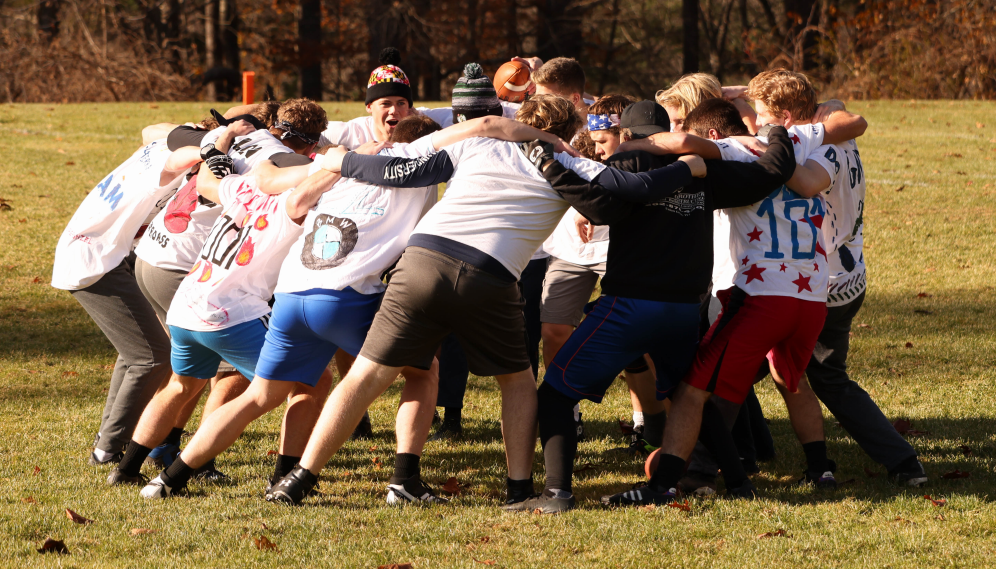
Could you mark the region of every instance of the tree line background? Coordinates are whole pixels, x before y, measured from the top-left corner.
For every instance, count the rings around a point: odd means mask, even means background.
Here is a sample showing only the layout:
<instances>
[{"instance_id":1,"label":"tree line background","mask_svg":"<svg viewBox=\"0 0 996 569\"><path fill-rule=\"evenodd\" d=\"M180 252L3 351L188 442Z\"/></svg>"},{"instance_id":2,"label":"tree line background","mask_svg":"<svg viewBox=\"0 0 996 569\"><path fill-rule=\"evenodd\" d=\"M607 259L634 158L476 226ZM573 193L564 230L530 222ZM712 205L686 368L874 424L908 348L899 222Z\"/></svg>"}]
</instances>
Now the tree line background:
<instances>
[{"instance_id":1,"label":"tree line background","mask_svg":"<svg viewBox=\"0 0 996 569\"><path fill-rule=\"evenodd\" d=\"M477 60L490 73L514 55L575 56L586 68L589 92L597 95L613 92L649 97L687 71L707 71L729 84L742 82L760 70L782 66L809 74L824 93L846 98L994 98L996 87L996 0L0 0L0 100L15 102L63 102L145 100L231 100L241 97L241 70L256 71L256 99L304 96L320 100L362 100L368 76L383 46L399 48L417 100L446 100L465 63Z\"/></svg>"}]
</instances>

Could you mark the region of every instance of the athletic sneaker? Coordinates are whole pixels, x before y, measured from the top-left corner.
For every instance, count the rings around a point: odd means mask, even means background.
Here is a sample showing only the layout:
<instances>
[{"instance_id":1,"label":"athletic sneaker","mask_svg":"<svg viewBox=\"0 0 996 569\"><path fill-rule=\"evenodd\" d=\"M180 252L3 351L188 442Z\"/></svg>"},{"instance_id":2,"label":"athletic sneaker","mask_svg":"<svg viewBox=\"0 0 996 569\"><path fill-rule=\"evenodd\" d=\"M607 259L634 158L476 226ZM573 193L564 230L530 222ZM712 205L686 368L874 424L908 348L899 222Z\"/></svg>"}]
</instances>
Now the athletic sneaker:
<instances>
[{"instance_id":1,"label":"athletic sneaker","mask_svg":"<svg viewBox=\"0 0 996 569\"><path fill-rule=\"evenodd\" d=\"M436 432L429 437L428 441L435 441L459 438L462 434L462 426L460 421L452 420L447 418L443 420Z\"/></svg>"},{"instance_id":2,"label":"athletic sneaker","mask_svg":"<svg viewBox=\"0 0 996 569\"><path fill-rule=\"evenodd\" d=\"M915 487L922 486L928 482L928 478L921 462L917 459L913 457L912 462L916 464L906 466L906 461L889 474L889 478L897 484Z\"/></svg>"},{"instance_id":3,"label":"athletic sneaker","mask_svg":"<svg viewBox=\"0 0 996 569\"><path fill-rule=\"evenodd\" d=\"M265 496L266 501L282 503L288 505L299 505L305 497L309 495L317 484L319 478L303 467L299 465L268 490Z\"/></svg>"},{"instance_id":4,"label":"athletic sneaker","mask_svg":"<svg viewBox=\"0 0 996 569\"><path fill-rule=\"evenodd\" d=\"M434 410L434 414L432 422L433 427L434 426L439 425L442 421L442 419L439 414L438 409Z\"/></svg>"},{"instance_id":5,"label":"athletic sneaker","mask_svg":"<svg viewBox=\"0 0 996 569\"><path fill-rule=\"evenodd\" d=\"M99 458L96 452L91 452L88 463L92 466L100 466L120 463L124 455L124 451L115 453L105 457L103 459Z\"/></svg>"},{"instance_id":6,"label":"athletic sneaker","mask_svg":"<svg viewBox=\"0 0 996 569\"><path fill-rule=\"evenodd\" d=\"M828 469L821 473L817 471L805 471L803 478L799 480L799 484L813 484L818 488L830 489L838 487L834 475L838 465L832 460L828 460Z\"/></svg>"},{"instance_id":7,"label":"athletic sneaker","mask_svg":"<svg viewBox=\"0 0 996 569\"><path fill-rule=\"evenodd\" d=\"M372 424L368 413L365 412L360 422L354 430L350 438L352 440L365 440L373 437Z\"/></svg>"},{"instance_id":8,"label":"athletic sneaker","mask_svg":"<svg viewBox=\"0 0 996 569\"><path fill-rule=\"evenodd\" d=\"M177 488L173 488L169 486L161 479L161 474L148 483L140 492L141 496L148 499L163 499L172 496L185 489L185 485Z\"/></svg>"},{"instance_id":9,"label":"athletic sneaker","mask_svg":"<svg viewBox=\"0 0 996 569\"><path fill-rule=\"evenodd\" d=\"M672 488L665 492L661 492L653 489L649 486L644 485L636 488L612 495L606 495L601 498L602 505L607 507L618 506L651 505L649 504L663 505L677 501L677 488Z\"/></svg>"},{"instance_id":10,"label":"athletic sneaker","mask_svg":"<svg viewBox=\"0 0 996 569\"><path fill-rule=\"evenodd\" d=\"M648 455L658 448L658 447L652 445L642 438L638 438L631 441L628 447L618 447L612 450L625 452L634 455Z\"/></svg>"},{"instance_id":11,"label":"athletic sneaker","mask_svg":"<svg viewBox=\"0 0 996 569\"><path fill-rule=\"evenodd\" d=\"M216 469L213 463L209 462L200 468L193 474L192 478L196 480L215 483L223 483L229 481L231 477Z\"/></svg>"},{"instance_id":12,"label":"athletic sneaker","mask_svg":"<svg viewBox=\"0 0 996 569\"><path fill-rule=\"evenodd\" d=\"M678 488L682 493L699 497L707 497L716 494L717 490L717 485L714 478L708 479L706 475L698 475L694 472L690 472L678 482Z\"/></svg>"},{"instance_id":13,"label":"athletic sneaker","mask_svg":"<svg viewBox=\"0 0 996 569\"><path fill-rule=\"evenodd\" d=\"M148 483L148 478L141 474L134 476L130 476L115 467L110 473L107 479L107 484L111 486L128 485L142 486Z\"/></svg>"},{"instance_id":14,"label":"athletic sneaker","mask_svg":"<svg viewBox=\"0 0 996 569\"><path fill-rule=\"evenodd\" d=\"M450 500L436 496L433 490L422 481L419 475L416 475L399 484L388 484L386 502L392 505L402 505L408 503L439 504L447 504Z\"/></svg>"},{"instance_id":15,"label":"athletic sneaker","mask_svg":"<svg viewBox=\"0 0 996 569\"><path fill-rule=\"evenodd\" d=\"M542 494L517 503L503 506L502 509L506 511L519 511L536 512L544 514L558 514L574 509L575 505L575 499L574 495L561 490L555 491L545 490Z\"/></svg>"},{"instance_id":16,"label":"athletic sneaker","mask_svg":"<svg viewBox=\"0 0 996 569\"><path fill-rule=\"evenodd\" d=\"M577 436L577 441L580 442L584 439L585 431L583 419L583 413L578 412L578 417L575 423L576 430Z\"/></svg>"},{"instance_id":17,"label":"athletic sneaker","mask_svg":"<svg viewBox=\"0 0 996 569\"><path fill-rule=\"evenodd\" d=\"M147 457L145 463L149 464L161 470L169 467L175 461L176 457L180 454L181 450L178 445L170 443L163 443L153 449Z\"/></svg>"},{"instance_id":18,"label":"athletic sneaker","mask_svg":"<svg viewBox=\"0 0 996 569\"><path fill-rule=\"evenodd\" d=\"M749 500L753 500L757 498L757 491L756 489L750 480L746 480L739 488L727 489L727 496L733 498Z\"/></svg>"}]
</instances>

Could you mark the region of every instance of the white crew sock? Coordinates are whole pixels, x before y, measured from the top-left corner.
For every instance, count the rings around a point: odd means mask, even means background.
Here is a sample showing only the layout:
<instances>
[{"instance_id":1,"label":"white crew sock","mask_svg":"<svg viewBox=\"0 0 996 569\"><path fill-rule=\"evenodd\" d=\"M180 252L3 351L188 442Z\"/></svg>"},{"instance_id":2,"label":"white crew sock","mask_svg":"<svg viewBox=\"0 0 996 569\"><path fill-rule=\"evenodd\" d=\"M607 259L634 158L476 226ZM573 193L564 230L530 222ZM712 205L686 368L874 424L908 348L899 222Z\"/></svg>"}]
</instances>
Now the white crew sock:
<instances>
[{"instance_id":1,"label":"white crew sock","mask_svg":"<svg viewBox=\"0 0 996 569\"><path fill-rule=\"evenodd\" d=\"M644 413L642 412L634 411L632 416L633 422L633 427L639 426L644 424Z\"/></svg>"}]
</instances>

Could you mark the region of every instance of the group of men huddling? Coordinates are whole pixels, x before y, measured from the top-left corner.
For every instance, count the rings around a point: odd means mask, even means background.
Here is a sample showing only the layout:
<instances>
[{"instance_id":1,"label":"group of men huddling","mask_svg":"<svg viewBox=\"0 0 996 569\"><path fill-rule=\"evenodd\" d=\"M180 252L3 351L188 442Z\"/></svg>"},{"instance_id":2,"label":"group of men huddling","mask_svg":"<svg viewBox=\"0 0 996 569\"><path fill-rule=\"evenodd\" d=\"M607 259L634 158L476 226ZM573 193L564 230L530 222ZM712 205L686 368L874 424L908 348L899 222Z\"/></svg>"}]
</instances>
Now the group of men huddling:
<instances>
[{"instance_id":1,"label":"group of men huddling","mask_svg":"<svg viewBox=\"0 0 996 569\"><path fill-rule=\"evenodd\" d=\"M313 492L322 468L366 420L366 409L401 375L404 379L396 421L397 453L387 503L445 503L420 476L420 459L440 403L447 413L436 435L458 433L467 372L496 378L501 392L501 423L508 468L506 509L558 513L576 507L571 478L581 429L579 401L599 403L614 380L624 371L637 421L633 449L661 449L648 484L601 498L607 506L668 503L683 493L711 494L720 470L729 496L750 499L756 495L741 440L759 411L752 386L771 373L808 462L801 482L834 487L836 465L827 456L820 399L871 457L886 466L899 483L918 486L928 480L915 452L846 372L848 332L866 292L863 240L864 175L856 143L867 124L836 100L820 104L806 76L785 70L762 72L745 87L723 87L707 73L684 76L650 102L619 95L587 96L583 69L574 59L520 59L531 67L535 92L520 104L502 101L478 64L468 64L454 90L452 108L416 109L396 51L387 50L367 83L367 117L331 123L322 107L306 98L237 107L194 125L152 125L143 131L146 144L93 188L74 215L57 246L52 285L71 292L119 352L90 463L115 464L107 483L140 485L145 498L166 498L184 489L192 478L221 479L213 459L233 444L251 422L286 402L275 469L265 499L297 505ZM199 427L180 452L180 437L205 388L210 389ZM537 426L545 461L545 489L535 492L532 473ZM163 469L150 482L140 471L147 460ZM545 375L537 390L541 341ZM334 390L330 361L343 377ZM599 280L602 293L588 303ZM447 187L436 204L438 183Z\"/></svg>"}]
</instances>

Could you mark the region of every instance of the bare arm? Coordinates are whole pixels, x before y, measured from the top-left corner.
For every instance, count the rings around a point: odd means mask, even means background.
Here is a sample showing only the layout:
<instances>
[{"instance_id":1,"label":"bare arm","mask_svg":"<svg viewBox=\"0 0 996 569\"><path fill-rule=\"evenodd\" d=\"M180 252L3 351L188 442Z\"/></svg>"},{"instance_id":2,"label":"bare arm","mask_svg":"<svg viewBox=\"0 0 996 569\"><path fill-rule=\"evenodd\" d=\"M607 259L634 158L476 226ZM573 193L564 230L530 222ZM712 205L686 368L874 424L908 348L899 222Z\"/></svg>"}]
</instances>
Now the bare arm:
<instances>
[{"instance_id":1,"label":"bare arm","mask_svg":"<svg viewBox=\"0 0 996 569\"><path fill-rule=\"evenodd\" d=\"M168 157L160 176L160 186L164 186L195 164L201 161L200 152L200 147L188 146L176 150Z\"/></svg>"},{"instance_id":2,"label":"bare arm","mask_svg":"<svg viewBox=\"0 0 996 569\"><path fill-rule=\"evenodd\" d=\"M512 142L526 142L538 139L554 145L554 152L565 152L575 157L580 155L568 144L555 135L546 132L517 121L495 116L486 116L454 125L432 135L433 146L437 150L465 139L473 137L487 137Z\"/></svg>"},{"instance_id":3,"label":"bare arm","mask_svg":"<svg viewBox=\"0 0 996 569\"><path fill-rule=\"evenodd\" d=\"M808 160L805 164L797 166L793 175L786 184L792 190L806 198L812 198L829 187L832 181L826 170L818 163L812 160Z\"/></svg>"},{"instance_id":4,"label":"bare arm","mask_svg":"<svg viewBox=\"0 0 996 569\"><path fill-rule=\"evenodd\" d=\"M244 120L240 120L230 124L220 136L214 144L215 148L222 152L227 153L235 137L246 135L256 130L254 126Z\"/></svg>"},{"instance_id":5,"label":"bare arm","mask_svg":"<svg viewBox=\"0 0 996 569\"><path fill-rule=\"evenodd\" d=\"M264 193L273 195L281 193L302 183L308 176L310 165L293 166L282 168L278 167L269 159L259 164L253 172L259 189Z\"/></svg>"},{"instance_id":6,"label":"bare arm","mask_svg":"<svg viewBox=\"0 0 996 569\"><path fill-rule=\"evenodd\" d=\"M166 138L171 131L179 125L168 123L159 123L157 124L150 125L142 129L143 145L147 145L156 140Z\"/></svg>"},{"instance_id":7,"label":"bare arm","mask_svg":"<svg viewBox=\"0 0 996 569\"><path fill-rule=\"evenodd\" d=\"M223 115L226 118L232 118L238 116L247 114L251 114L252 110L257 106L254 103L249 105L240 105L229 108Z\"/></svg>"},{"instance_id":8,"label":"bare arm","mask_svg":"<svg viewBox=\"0 0 996 569\"><path fill-rule=\"evenodd\" d=\"M208 167L201 167L197 175L197 193L209 201L220 204L219 192L218 191L221 180L215 177L215 176Z\"/></svg>"},{"instance_id":9,"label":"bare arm","mask_svg":"<svg viewBox=\"0 0 996 569\"><path fill-rule=\"evenodd\" d=\"M659 133L646 138L631 140L620 145L616 152L640 150L659 155L673 154L677 155L686 154L696 154L705 159L722 159L719 147L711 141L697 136L683 133Z\"/></svg>"},{"instance_id":10,"label":"bare arm","mask_svg":"<svg viewBox=\"0 0 996 569\"><path fill-rule=\"evenodd\" d=\"M287 215L300 225L308 211L317 204L322 194L328 191L342 177L338 174L321 169L314 174L309 176L294 189L286 202Z\"/></svg>"},{"instance_id":11,"label":"bare arm","mask_svg":"<svg viewBox=\"0 0 996 569\"><path fill-rule=\"evenodd\" d=\"M844 110L838 110L834 112L823 122L825 130L823 144L840 144L863 135L867 127L867 121L862 117Z\"/></svg>"}]
</instances>

